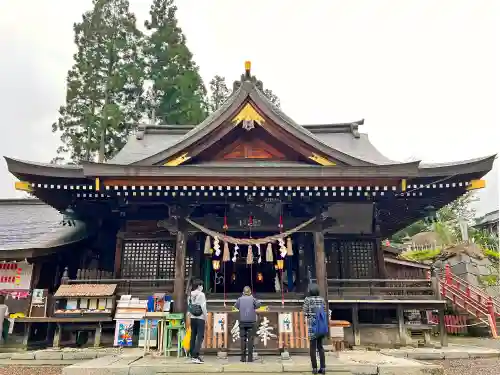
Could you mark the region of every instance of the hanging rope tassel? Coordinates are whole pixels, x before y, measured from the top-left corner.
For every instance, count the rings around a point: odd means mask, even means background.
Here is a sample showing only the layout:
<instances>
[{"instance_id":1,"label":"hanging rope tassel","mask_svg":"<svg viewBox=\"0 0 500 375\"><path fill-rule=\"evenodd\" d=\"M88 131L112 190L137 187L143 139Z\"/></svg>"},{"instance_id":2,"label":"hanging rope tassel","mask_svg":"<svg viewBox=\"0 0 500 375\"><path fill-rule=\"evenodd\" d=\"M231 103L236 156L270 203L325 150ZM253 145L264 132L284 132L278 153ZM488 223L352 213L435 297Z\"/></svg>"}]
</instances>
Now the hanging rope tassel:
<instances>
[{"instance_id":1,"label":"hanging rope tassel","mask_svg":"<svg viewBox=\"0 0 500 375\"><path fill-rule=\"evenodd\" d=\"M287 240L287 256L292 257L290 256L294 256L293 255L292 241L291 237L288 237Z\"/></svg>"},{"instance_id":2,"label":"hanging rope tassel","mask_svg":"<svg viewBox=\"0 0 500 375\"><path fill-rule=\"evenodd\" d=\"M274 261L273 256L272 244L270 243L267 244L266 255L266 262L270 262L272 263Z\"/></svg>"},{"instance_id":3,"label":"hanging rope tassel","mask_svg":"<svg viewBox=\"0 0 500 375\"><path fill-rule=\"evenodd\" d=\"M224 262L228 262L230 260L230 256L229 245L227 242L224 242L223 252L223 256L222 261Z\"/></svg>"},{"instance_id":4,"label":"hanging rope tassel","mask_svg":"<svg viewBox=\"0 0 500 375\"><path fill-rule=\"evenodd\" d=\"M204 249L204 254L207 255L211 255L211 240L210 236L207 236L206 239Z\"/></svg>"},{"instance_id":5,"label":"hanging rope tassel","mask_svg":"<svg viewBox=\"0 0 500 375\"><path fill-rule=\"evenodd\" d=\"M246 260L248 265L252 265L253 263L253 252L252 245L249 245L248 247L247 258Z\"/></svg>"}]
</instances>

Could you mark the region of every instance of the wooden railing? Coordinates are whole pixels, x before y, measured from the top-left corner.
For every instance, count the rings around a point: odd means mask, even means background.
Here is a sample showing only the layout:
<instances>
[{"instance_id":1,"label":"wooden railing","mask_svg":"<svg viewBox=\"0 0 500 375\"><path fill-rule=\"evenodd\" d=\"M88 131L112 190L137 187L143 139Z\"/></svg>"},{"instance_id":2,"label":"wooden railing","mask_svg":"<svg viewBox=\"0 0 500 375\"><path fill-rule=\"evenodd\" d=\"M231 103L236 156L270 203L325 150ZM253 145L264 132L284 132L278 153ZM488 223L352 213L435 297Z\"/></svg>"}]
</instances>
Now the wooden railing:
<instances>
[{"instance_id":1,"label":"wooden railing","mask_svg":"<svg viewBox=\"0 0 500 375\"><path fill-rule=\"evenodd\" d=\"M78 269L77 272L76 279L84 280L89 279L109 279L113 277L113 272L111 271L102 270L98 269Z\"/></svg>"},{"instance_id":2,"label":"wooden railing","mask_svg":"<svg viewBox=\"0 0 500 375\"><path fill-rule=\"evenodd\" d=\"M453 274L449 265L446 265L444 271L439 274L440 290L441 296L451 302L454 306L464 310L478 320L487 324L490 328L491 334L493 338L498 338L497 331L496 321L500 316L500 303L489 295L482 289Z\"/></svg>"},{"instance_id":3,"label":"wooden railing","mask_svg":"<svg viewBox=\"0 0 500 375\"><path fill-rule=\"evenodd\" d=\"M432 299L437 297L432 287L431 280L427 279L327 279L328 285L328 290L329 298L337 296L344 298L348 297L366 299Z\"/></svg>"}]
</instances>

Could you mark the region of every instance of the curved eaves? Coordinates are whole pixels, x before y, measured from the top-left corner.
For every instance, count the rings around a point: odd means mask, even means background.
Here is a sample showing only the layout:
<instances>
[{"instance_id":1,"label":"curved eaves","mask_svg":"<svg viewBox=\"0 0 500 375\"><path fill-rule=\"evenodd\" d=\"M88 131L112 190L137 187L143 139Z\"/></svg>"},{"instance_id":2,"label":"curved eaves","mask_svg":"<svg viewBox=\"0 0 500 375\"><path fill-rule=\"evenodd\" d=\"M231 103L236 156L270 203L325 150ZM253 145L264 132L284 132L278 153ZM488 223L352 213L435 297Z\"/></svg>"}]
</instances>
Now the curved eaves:
<instances>
[{"instance_id":1,"label":"curved eaves","mask_svg":"<svg viewBox=\"0 0 500 375\"><path fill-rule=\"evenodd\" d=\"M254 87L249 94L250 97L263 112L267 116L281 127L287 131L292 130L292 134L304 142L315 148L326 155L352 166L364 166L375 165L375 164L352 156L347 153L332 148L321 140L321 139L304 127L298 124L283 112L266 99L264 94Z\"/></svg>"},{"instance_id":2,"label":"curved eaves","mask_svg":"<svg viewBox=\"0 0 500 375\"><path fill-rule=\"evenodd\" d=\"M421 163L419 167L419 177L433 177L457 175L468 174L474 174L485 175L492 169L494 161L496 158L496 154L484 157L448 163Z\"/></svg>"},{"instance_id":3,"label":"curved eaves","mask_svg":"<svg viewBox=\"0 0 500 375\"><path fill-rule=\"evenodd\" d=\"M9 172L16 176L23 175L33 175L47 177L74 178L84 178L83 169L81 166L69 165L61 165L45 163L33 162L25 161L7 157L4 157L7 163Z\"/></svg>"}]
</instances>

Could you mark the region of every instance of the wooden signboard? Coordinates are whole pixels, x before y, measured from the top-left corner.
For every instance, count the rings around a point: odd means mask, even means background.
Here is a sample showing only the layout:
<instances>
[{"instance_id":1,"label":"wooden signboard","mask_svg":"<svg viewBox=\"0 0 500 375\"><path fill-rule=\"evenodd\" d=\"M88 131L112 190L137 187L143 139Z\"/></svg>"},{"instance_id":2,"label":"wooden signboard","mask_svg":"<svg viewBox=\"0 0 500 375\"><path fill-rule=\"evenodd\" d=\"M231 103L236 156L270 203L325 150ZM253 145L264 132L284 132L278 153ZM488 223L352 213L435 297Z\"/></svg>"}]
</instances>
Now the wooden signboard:
<instances>
[{"instance_id":1,"label":"wooden signboard","mask_svg":"<svg viewBox=\"0 0 500 375\"><path fill-rule=\"evenodd\" d=\"M264 350L275 350L279 348L278 343L279 332L278 331L278 312L258 312L258 321L256 325L255 338L255 351ZM229 332L228 349L240 350L241 346L240 341L240 336L238 316L239 312L228 313L228 328Z\"/></svg>"},{"instance_id":2,"label":"wooden signboard","mask_svg":"<svg viewBox=\"0 0 500 375\"><path fill-rule=\"evenodd\" d=\"M29 317L47 317L47 305L48 289L33 289L30 307L29 312Z\"/></svg>"}]
</instances>

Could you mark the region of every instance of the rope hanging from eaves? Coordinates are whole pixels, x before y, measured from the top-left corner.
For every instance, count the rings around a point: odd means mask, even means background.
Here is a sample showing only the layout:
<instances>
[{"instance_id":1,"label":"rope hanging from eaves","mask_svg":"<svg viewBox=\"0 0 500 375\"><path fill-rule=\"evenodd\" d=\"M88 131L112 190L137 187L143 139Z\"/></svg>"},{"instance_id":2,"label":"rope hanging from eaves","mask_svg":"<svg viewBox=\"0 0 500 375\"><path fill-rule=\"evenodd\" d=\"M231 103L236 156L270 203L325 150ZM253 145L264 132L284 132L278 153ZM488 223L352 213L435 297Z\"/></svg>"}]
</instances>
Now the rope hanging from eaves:
<instances>
[{"instance_id":1,"label":"rope hanging from eaves","mask_svg":"<svg viewBox=\"0 0 500 375\"><path fill-rule=\"evenodd\" d=\"M199 224L188 218L184 219L189 223L199 230L207 235L218 239L231 244L238 245L261 245L276 242L280 240L290 236L296 232L306 227L315 221L316 217L310 219L287 231L276 235L259 238L237 238L220 233L209 229Z\"/></svg>"}]
</instances>

